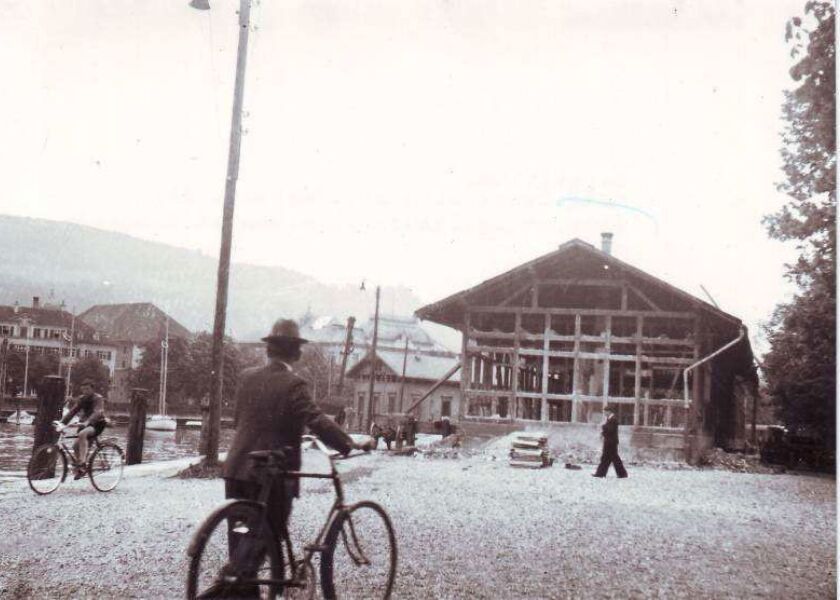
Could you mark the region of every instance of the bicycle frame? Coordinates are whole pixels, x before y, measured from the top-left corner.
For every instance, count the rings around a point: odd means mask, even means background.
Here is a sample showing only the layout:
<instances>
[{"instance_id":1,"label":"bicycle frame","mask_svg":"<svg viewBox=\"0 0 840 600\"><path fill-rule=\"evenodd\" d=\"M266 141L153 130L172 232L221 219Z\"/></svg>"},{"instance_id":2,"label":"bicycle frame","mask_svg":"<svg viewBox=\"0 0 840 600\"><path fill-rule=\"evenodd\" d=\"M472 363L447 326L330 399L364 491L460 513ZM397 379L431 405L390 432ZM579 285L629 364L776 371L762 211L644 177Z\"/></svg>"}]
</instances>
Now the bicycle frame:
<instances>
[{"instance_id":1,"label":"bicycle frame","mask_svg":"<svg viewBox=\"0 0 840 600\"><path fill-rule=\"evenodd\" d=\"M59 434L59 438L55 443L59 446L61 450L69 460L72 466L78 468L85 466L95 450L101 447L98 434L89 439L89 446L83 463L79 463L76 457L74 450L66 445L66 440L75 439L79 438L78 433L75 435L68 435L62 430Z\"/></svg>"},{"instance_id":2,"label":"bicycle frame","mask_svg":"<svg viewBox=\"0 0 840 600\"><path fill-rule=\"evenodd\" d=\"M273 480L298 479L310 478L315 479L328 479L332 480L336 496L325 521L314 541L304 546L302 559L302 563L310 563L312 558L315 553L323 552L326 548L324 544L325 538L333 523L347 508L344 499L343 487L340 476L335 466L336 461L354 458L364 454L358 454L343 458L338 458L332 455L327 447L319 440L312 436L303 436L303 442L312 442L328 457L330 465L330 473L310 473L299 471L287 471L282 469L270 458L268 463L262 470L262 474L260 478L260 492L257 502L261 505L264 519L261 527L267 526L268 502ZM289 559L292 578L288 580L261 579L253 583L274 584L279 584L290 587L302 587L296 580L298 563L295 556L285 517L283 520L283 528L280 534Z\"/></svg>"}]
</instances>

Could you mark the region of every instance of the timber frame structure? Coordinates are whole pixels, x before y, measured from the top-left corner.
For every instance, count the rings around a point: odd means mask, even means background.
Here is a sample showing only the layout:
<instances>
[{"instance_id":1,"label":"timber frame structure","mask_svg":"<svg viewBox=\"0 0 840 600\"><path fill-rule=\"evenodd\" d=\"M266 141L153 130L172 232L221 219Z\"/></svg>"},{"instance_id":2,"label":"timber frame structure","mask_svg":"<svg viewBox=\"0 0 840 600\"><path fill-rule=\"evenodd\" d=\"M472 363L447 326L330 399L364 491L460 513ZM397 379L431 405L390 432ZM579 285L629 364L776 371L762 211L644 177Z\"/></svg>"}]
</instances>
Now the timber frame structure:
<instances>
[{"instance_id":1,"label":"timber frame structure","mask_svg":"<svg viewBox=\"0 0 840 600\"><path fill-rule=\"evenodd\" d=\"M564 244L559 249L469 289L417 310L418 316L462 331L461 420L550 424L599 422L606 405L616 410L620 424L697 435L707 439L707 445L729 446L744 438L745 417L738 390L755 386L738 384L755 381L752 352L742 321L610 255L608 237L603 251L576 238ZM693 366L726 345L730 347L699 365Z\"/></svg>"}]
</instances>

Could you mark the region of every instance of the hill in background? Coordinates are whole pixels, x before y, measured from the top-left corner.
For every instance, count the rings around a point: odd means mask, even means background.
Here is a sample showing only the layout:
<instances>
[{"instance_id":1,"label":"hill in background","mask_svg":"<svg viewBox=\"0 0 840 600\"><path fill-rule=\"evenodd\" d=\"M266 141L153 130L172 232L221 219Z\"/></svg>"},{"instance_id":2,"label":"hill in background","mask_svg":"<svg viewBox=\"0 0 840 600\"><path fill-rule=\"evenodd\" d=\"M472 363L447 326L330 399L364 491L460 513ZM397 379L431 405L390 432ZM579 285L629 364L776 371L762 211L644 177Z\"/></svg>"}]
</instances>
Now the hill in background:
<instances>
[{"instance_id":1,"label":"hill in background","mask_svg":"<svg viewBox=\"0 0 840 600\"><path fill-rule=\"evenodd\" d=\"M47 302L65 302L68 309L79 313L95 304L151 301L192 331L212 330L215 298L217 259L194 251L138 239L127 235L64 222L0 215L0 304L29 305L34 295ZM266 334L275 318L282 316L299 317L308 311L316 315L332 315L343 319L351 314L364 321L373 313L372 295L360 293L356 285L335 286L324 284L309 276L285 268L232 264L227 317L227 330L236 340L255 340ZM408 288L383 288L389 312L408 316L422 303ZM452 339L441 342L452 346Z\"/></svg>"}]
</instances>

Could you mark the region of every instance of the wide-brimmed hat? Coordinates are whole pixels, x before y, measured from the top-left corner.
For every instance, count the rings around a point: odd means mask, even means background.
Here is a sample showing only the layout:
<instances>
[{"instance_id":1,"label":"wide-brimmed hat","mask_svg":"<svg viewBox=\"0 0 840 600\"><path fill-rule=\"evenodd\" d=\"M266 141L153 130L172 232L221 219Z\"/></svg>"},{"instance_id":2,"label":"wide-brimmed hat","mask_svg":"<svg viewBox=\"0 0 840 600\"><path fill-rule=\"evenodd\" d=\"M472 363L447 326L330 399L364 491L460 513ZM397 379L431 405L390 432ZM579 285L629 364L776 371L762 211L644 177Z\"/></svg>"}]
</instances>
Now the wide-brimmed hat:
<instances>
[{"instance_id":1,"label":"wide-brimmed hat","mask_svg":"<svg viewBox=\"0 0 840 600\"><path fill-rule=\"evenodd\" d=\"M269 335L260 339L266 342L296 342L301 344L309 342L307 339L301 338L299 328L296 322L290 319L280 319L275 322Z\"/></svg>"}]
</instances>

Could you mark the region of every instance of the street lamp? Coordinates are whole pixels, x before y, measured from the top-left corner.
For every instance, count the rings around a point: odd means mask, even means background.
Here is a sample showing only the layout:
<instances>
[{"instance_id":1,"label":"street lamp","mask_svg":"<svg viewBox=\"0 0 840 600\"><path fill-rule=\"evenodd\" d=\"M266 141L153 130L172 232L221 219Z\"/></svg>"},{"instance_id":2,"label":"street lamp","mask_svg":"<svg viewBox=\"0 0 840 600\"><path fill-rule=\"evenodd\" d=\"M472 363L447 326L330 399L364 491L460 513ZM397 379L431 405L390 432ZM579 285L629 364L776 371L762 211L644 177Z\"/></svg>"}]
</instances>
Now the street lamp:
<instances>
[{"instance_id":1,"label":"street lamp","mask_svg":"<svg viewBox=\"0 0 840 600\"><path fill-rule=\"evenodd\" d=\"M376 373L376 356L378 337L379 309L380 297L380 286L376 286L376 298L374 320L374 326L373 337L369 361L370 365L370 376L368 400L367 431L370 432L373 420L373 405L374 385ZM361 290L365 290L364 281L361 286Z\"/></svg>"},{"instance_id":2,"label":"street lamp","mask_svg":"<svg viewBox=\"0 0 840 600\"><path fill-rule=\"evenodd\" d=\"M239 170L242 129L242 112L251 0L240 0L238 45L227 172L226 176L218 273L212 350L211 397L208 415L209 427L204 428L208 435L200 442L208 464L216 464L218 460L223 384L223 349L232 239L232 231L236 186ZM190 6L200 10L209 10L208 0L190 0Z\"/></svg>"}]
</instances>

